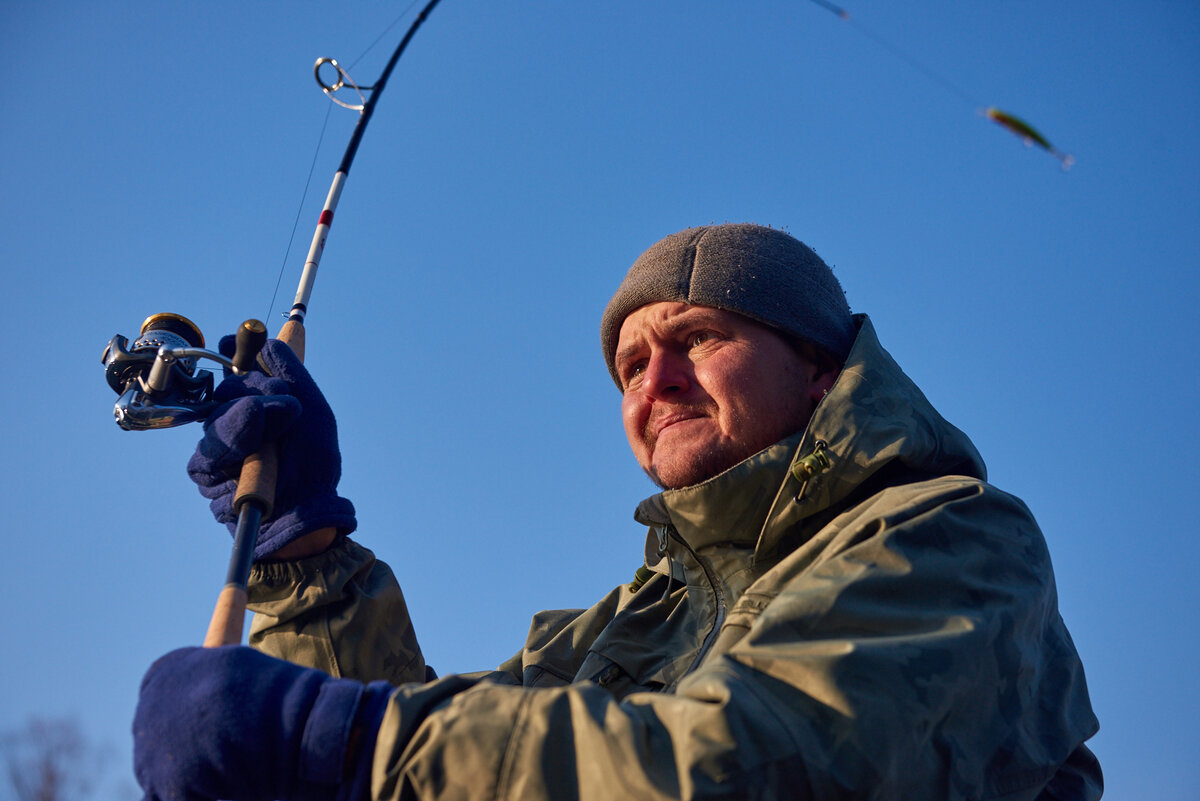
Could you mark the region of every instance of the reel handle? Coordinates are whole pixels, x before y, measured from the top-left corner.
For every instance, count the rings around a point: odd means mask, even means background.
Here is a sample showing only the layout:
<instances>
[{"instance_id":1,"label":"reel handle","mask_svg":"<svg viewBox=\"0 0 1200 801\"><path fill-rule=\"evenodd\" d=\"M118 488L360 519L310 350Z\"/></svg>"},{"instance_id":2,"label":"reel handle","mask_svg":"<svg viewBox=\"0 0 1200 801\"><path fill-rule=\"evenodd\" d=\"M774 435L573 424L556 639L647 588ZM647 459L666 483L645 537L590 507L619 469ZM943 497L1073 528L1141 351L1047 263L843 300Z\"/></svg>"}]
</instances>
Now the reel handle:
<instances>
[{"instance_id":1,"label":"reel handle","mask_svg":"<svg viewBox=\"0 0 1200 801\"><path fill-rule=\"evenodd\" d=\"M260 522L272 514L278 469L278 451L273 441L244 460L233 504L239 518L226 583L220 593L203 643L204 647L241 644L248 596L246 589ZM266 338L266 326L256 320L247 320L236 332L235 372L243 372L251 368ZM305 348L305 329L301 323L289 319L281 329L277 338L289 346L303 362Z\"/></svg>"},{"instance_id":2,"label":"reel handle","mask_svg":"<svg viewBox=\"0 0 1200 801\"><path fill-rule=\"evenodd\" d=\"M260 320L251 319L243 322L235 334L235 352L232 359L232 364L235 374L241 375L249 372L253 367L258 355L267 339L266 326Z\"/></svg>"}]
</instances>

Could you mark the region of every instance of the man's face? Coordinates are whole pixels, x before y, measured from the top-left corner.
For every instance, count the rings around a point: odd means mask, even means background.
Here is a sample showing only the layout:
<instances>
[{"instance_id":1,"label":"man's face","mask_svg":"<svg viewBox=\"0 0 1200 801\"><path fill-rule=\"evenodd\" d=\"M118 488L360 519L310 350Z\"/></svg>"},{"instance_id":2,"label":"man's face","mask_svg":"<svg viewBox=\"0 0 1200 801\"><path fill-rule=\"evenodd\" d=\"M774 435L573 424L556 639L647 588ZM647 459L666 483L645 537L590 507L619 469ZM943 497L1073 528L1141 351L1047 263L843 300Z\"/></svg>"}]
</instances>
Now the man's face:
<instances>
[{"instance_id":1,"label":"man's face","mask_svg":"<svg viewBox=\"0 0 1200 801\"><path fill-rule=\"evenodd\" d=\"M702 482L807 425L814 407L836 378L836 371L820 372L819 368L769 328L733 312L675 302L657 302L637 309L622 323L614 361L623 389L622 411L626 433L639 465L663 488L676 488Z\"/></svg>"}]
</instances>

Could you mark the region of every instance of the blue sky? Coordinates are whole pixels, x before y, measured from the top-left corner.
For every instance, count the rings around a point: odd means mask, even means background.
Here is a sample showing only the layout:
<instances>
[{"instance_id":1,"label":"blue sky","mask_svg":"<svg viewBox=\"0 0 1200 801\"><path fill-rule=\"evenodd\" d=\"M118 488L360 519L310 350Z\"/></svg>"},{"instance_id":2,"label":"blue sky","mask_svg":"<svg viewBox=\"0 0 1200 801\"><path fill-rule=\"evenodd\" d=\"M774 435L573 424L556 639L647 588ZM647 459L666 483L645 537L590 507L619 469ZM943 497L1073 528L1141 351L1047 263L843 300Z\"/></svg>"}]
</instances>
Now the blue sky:
<instances>
[{"instance_id":1,"label":"blue sky","mask_svg":"<svg viewBox=\"0 0 1200 801\"><path fill-rule=\"evenodd\" d=\"M428 658L442 673L491 667L518 648L534 610L588 605L636 569L644 536L630 514L651 487L632 462L598 344L598 316L630 262L655 239L691 224L747 220L787 228L832 263L855 310L870 313L884 343L945 416L973 436L996 484L1023 497L1041 522L1055 560L1063 613L1084 658L1101 732L1092 742L1106 770L1109 799L1198 797L1198 732L1196 530L1200 211L1200 8L1193 2L846 2L856 28L810 2L499 3L443 0L392 76L346 186L310 307L308 361L339 416L345 464L342 490L359 508L360 538L393 566L405 588ZM293 292L322 199L354 122L354 113L333 108L290 256L283 258L328 107L309 73L318 55L353 63L404 7L387 2L11 2L0 11L0 41L8 66L0 128L0 246L5 270L2 505L7 511L0 730L36 715L77 716L91 737L114 748L113 788L128 780L128 730L141 673L158 654L200 640L225 571L228 542L183 472L199 429L132 434L116 428L98 356L114 333L133 334L147 314L175 310L198 322L213 342L249 316L277 326ZM1070 171L980 116L992 104L1027 119L1078 161ZM374 80L412 12L351 70L362 84ZM882 39L933 71L935 80L876 41Z\"/></svg>"}]
</instances>

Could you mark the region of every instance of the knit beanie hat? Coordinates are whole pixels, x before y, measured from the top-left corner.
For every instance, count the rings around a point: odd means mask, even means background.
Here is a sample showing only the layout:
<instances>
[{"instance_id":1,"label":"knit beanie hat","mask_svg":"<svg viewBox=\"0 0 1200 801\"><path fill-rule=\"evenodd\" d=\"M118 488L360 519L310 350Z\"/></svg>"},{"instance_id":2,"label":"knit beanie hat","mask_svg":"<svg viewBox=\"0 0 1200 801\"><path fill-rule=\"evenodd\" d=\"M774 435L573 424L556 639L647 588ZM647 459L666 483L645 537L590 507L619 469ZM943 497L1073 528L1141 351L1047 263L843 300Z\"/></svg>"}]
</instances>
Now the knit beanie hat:
<instances>
[{"instance_id":1,"label":"knit beanie hat","mask_svg":"<svg viewBox=\"0 0 1200 801\"><path fill-rule=\"evenodd\" d=\"M629 314L646 304L662 301L676 301L735 312L824 348L843 362L857 334L843 289L829 267L808 247L783 231L752 224L725 224L690 228L667 237L654 244L635 261L603 314L601 325L602 348L608 369L619 388L620 382L613 363L621 325Z\"/></svg>"}]
</instances>

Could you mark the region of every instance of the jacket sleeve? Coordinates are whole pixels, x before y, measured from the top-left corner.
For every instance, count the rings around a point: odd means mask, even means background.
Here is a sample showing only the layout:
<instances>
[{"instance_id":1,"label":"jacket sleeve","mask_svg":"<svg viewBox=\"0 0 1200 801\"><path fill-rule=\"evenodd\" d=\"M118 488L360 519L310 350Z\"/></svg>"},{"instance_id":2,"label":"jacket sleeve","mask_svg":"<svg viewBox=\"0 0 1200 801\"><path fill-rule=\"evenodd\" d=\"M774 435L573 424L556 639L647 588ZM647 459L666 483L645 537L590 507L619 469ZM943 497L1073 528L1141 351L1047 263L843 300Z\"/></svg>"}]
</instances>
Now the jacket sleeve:
<instances>
[{"instance_id":1,"label":"jacket sleeve","mask_svg":"<svg viewBox=\"0 0 1200 801\"><path fill-rule=\"evenodd\" d=\"M401 686L393 695L376 742L372 795L381 799L620 799L729 798L862 799L1099 798L1099 768L1082 742L1096 730L1078 658L1058 614L1049 557L1040 533L1019 500L966 480L960 487L877 495L877 503L827 527L821 550L798 549L740 597L707 659L671 693L635 693L620 699L590 681L553 688L509 687L485 677L449 677L429 684Z\"/></svg>"},{"instance_id":2,"label":"jacket sleeve","mask_svg":"<svg viewBox=\"0 0 1200 801\"><path fill-rule=\"evenodd\" d=\"M366 682L382 680L395 684L433 680L435 673L424 662L402 592L391 569L366 548L346 538L324 553L304 560L254 563L249 582L249 607L254 614L249 644L265 653L334 675ZM588 645L605 627L629 593L618 587L590 609L547 610L534 615L524 647L487 676L490 680L532 686L568 684L588 654Z\"/></svg>"},{"instance_id":3,"label":"jacket sleeve","mask_svg":"<svg viewBox=\"0 0 1200 801\"><path fill-rule=\"evenodd\" d=\"M367 549L346 538L324 553L299 561L261 562L253 566L249 587L249 608L255 613L249 639L251 645L271 655L337 676L366 682L383 679L394 684L427 679L427 670L401 590L390 568Z\"/></svg>"}]
</instances>

